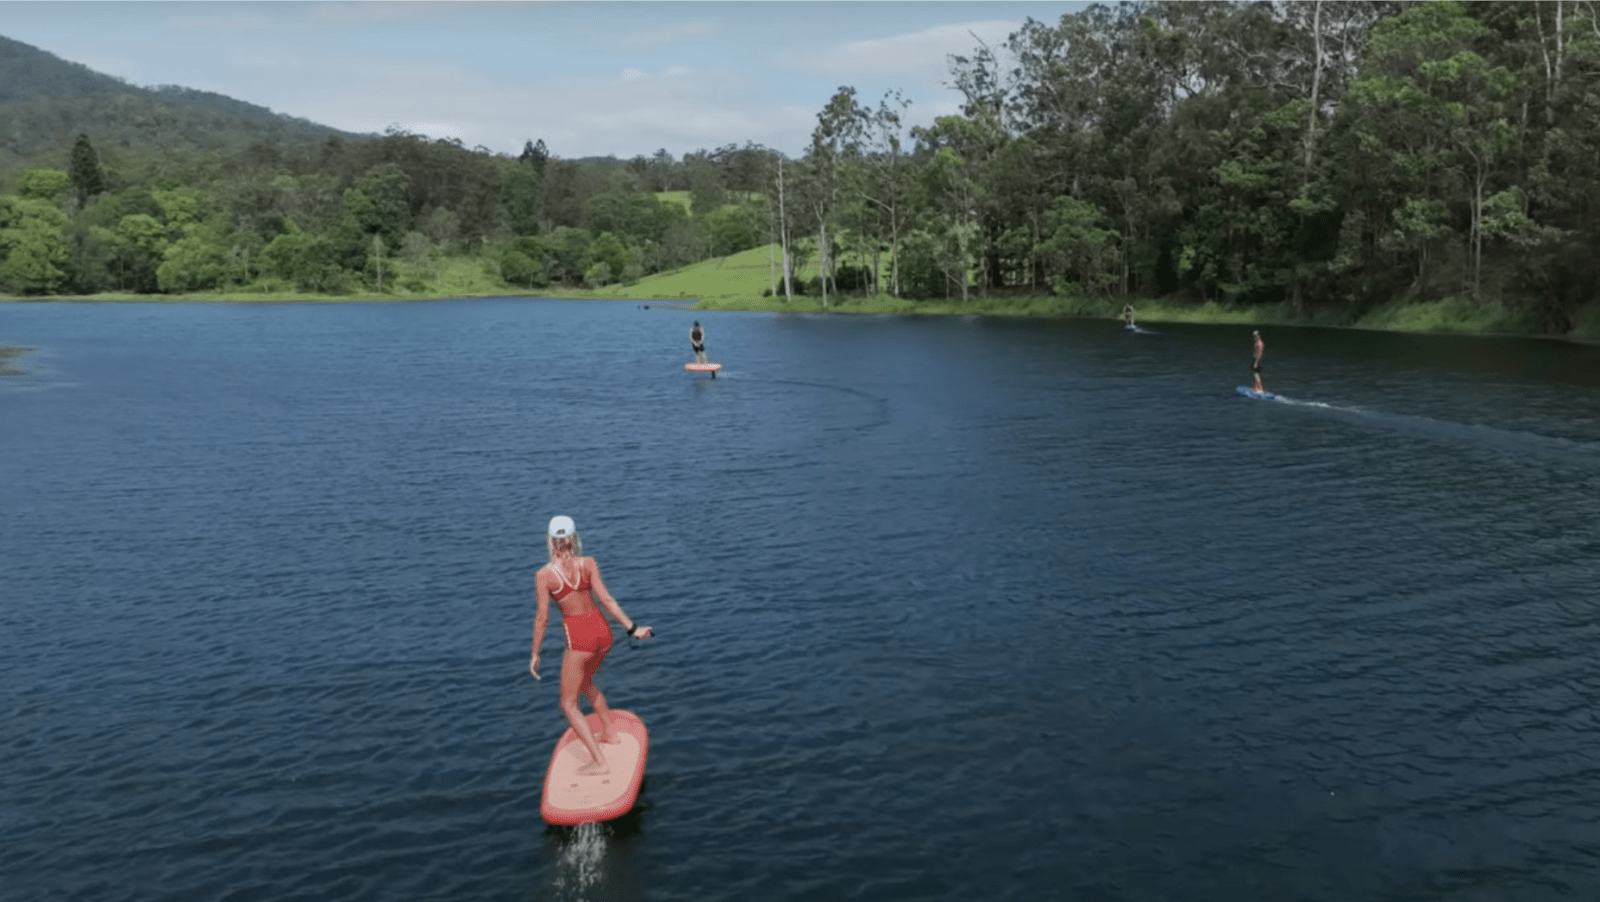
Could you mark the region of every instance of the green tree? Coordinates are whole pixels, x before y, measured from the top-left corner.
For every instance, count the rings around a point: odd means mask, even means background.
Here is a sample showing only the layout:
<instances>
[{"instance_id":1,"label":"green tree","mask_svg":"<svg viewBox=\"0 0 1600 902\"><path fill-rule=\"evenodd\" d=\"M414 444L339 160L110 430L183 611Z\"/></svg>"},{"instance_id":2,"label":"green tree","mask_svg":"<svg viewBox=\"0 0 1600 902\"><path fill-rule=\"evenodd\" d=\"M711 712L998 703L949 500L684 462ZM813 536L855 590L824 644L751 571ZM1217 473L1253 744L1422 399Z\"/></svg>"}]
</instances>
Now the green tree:
<instances>
[{"instance_id":1,"label":"green tree","mask_svg":"<svg viewBox=\"0 0 1600 902\"><path fill-rule=\"evenodd\" d=\"M1093 294L1108 294L1117 282L1117 234L1104 226L1104 214L1099 208L1090 203L1067 196L1057 197L1045 220L1045 233L1038 250L1055 264L1052 284L1057 294L1068 294L1067 284L1075 283Z\"/></svg>"},{"instance_id":2,"label":"green tree","mask_svg":"<svg viewBox=\"0 0 1600 902\"><path fill-rule=\"evenodd\" d=\"M722 181L721 174L716 164L704 150L685 156L684 164L691 198L691 213L698 218L708 216L726 204L727 193Z\"/></svg>"},{"instance_id":3,"label":"green tree","mask_svg":"<svg viewBox=\"0 0 1600 902\"><path fill-rule=\"evenodd\" d=\"M551 280L568 284L579 284L591 264L589 248L594 238L587 230L565 226L560 226L541 236L536 240L541 254L535 257Z\"/></svg>"},{"instance_id":4,"label":"green tree","mask_svg":"<svg viewBox=\"0 0 1600 902\"><path fill-rule=\"evenodd\" d=\"M290 230L274 238L262 251L260 257L261 267L266 274L290 282L302 290L318 292L340 290L346 282L345 272L337 261L333 242L326 238L306 233L291 225Z\"/></svg>"},{"instance_id":5,"label":"green tree","mask_svg":"<svg viewBox=\"0 0 1600 902\"><path fill-rule=\"evenodd\" d=\"M540 230L540 178L527 167L517 166L506 171L502 182L499 200L505 211L507 225L515 235L536 235Z\"/></svg>"},{"instance_id":6,"label":"green tree","mask_svg":"<svg viewBox=\"0 0 1600 902\"><path fill-rule=\"evenodd\" d=\"M227 281L230 269L230 248L212 228L198 225L165 249L163 259L156 271L158 286L162 292L171 293L198 291L220 287Z\"/></svg>"},{"instance_id":7,"label":"green tree","mask_svg":"<svg viewBox=\"0 0 1600 902\"><path fill-rule=\"evenodd\" d=\"M345 210L352 216L364 235L381 234L388 245L398 246L411 226L412 218L410 195L412 182L409 176L395 163L386 163L371 167L345 194Z\"/></svg>"},{"instance_id":8,"label":"green tree","mask_svg":"<svg viewBox=\"0 0 1600 902\"><path fill-rule=\"evenodd\" d=\"M528 289L540 288L548 284L543 267L532 257L520 249L513 247L503 251L500 260L501 278L509 284Z\"/></svg>"},{"instance_id":9,"label":"green tree","mask_svg":"<svg viewBox=\"0 0 1600 902\"><path fill-rule=\"evenodd\" d=\"M111 233L114 243L119 288L140 293L154 293L159 291L157 271L168 246L167 229L156 217L147 213L133 213L122 216Z\"/></svg>"},{"instance_id":10,"label":"green tree","mask_svg":"<svg viewBox=\"0 0 1600 902\"><path fill-rule=\"evenodd\" d=\"M92 146L87 135L79 133L71 152L69 173L72 184L76 192L79 206L84 206L90 198L106 190L106 182L99 157Z\"/></svg>"},{"instance_id":11,"label":"green tree","mask_svg":"<svg viewBox=\"0 0 1600 902\"><path fill-rule=\"evenodd\" d=\"M962 302L969 301L972 271L979 262L980 208L984 203L977 170L963 152L981 155L986 123L957 116L939 117L932 128L918 129L916 133L926 159L920 177L924 201L919 229L932 243L933 257L949 284L959 285Z\"/></svg>"},{"instance_id":12,"label":"green tree","mask_svg":"<svg viewBox=\"0 0 1600 902\"><path fill-rule=\"evenodd\" d=\"M442 251L439 245L422 232L413 231L406 234L400 250L401 256L410 263L414 271L427 271L434 279L439 277L442 260Z\"/></svg>"},{"instance_id":13,"label":"green tree","mask_svg":"<svg viewBox=\"0 0 1600 902\"><path fill-rule=\"evenodd\" d=\"M519 162L526 164L532 174L538 179L542 179L551 155L543 140L539 139L535 142L525 142L525 146L519 158Z\"/></svg>"},{"instance_id":14,"label":"green tree","mask_svg":"<svg viewBox=\"0 0 1600 902\"><path fill-rule=\"evenodd\" d=\"M38 199L0 197L0 286L12 293L39 294L52 292L65 281L67 260L65 234L67 217L52 204Z\"/></svg>"},{"instance_id":15,"label":"green tree","mask_svg":"<svg viewBox=\"0 0 1600 902\"><path fill-rule=\"evenodd\" d=\"M900 242L910 227L914 216L914 168L903 144L904 134L903 113L910 103L896 92L889 92L868 116L864 132L864 152L859 164L852 171L851 187L862 208L860 230L870 238L874 287L881 292L883 283L880 250L887 250L890 263L888 294L899 296L901 292L898 267Z\"/></svg>"},{"instance_id":16,"label":"green tree","mask_svg":"<svg viewBox=\"0 0 1600 902\"><path fill-rule=\"evenodd\" d=\"M1507 176L1507 165L1516 145L1511 101L1520 86L1514 73L1481 55L1474 46L1488 37L1489 30L1453 1L1419 5L1375 27L1364 75L1351 86L1351 124L1366 158L1393 173L1402 197L1429 196L1464 200L1468 212L1467 247L1470 262L1465 281L1472 296L1480 296L1486 201Z\"/></svg>"},{"instance_id":17,"label":"green tree","mask_svg":"<svg viewBox=\"0 0 1600 902\"><path fill-rule=\"evenodd\" d=\"M715 211L706 218L707 231L710 241L710 253L715 256L727 256L761 245L763 237L763 227L766 217L765 213L752 204L739 204L725 206Z\"/></svg>"},{"instance_id":18,"label":"green tree","mask_svg":"<svg viewBox=\"0 0 1600 902\"><path fill-rule=\"evenodd\" d=\"M799 195L803 196L813 226L817 229L818 273L823 309L828 307L828 285L834 261L832 252L834 242L829 233L842 201L845 167L860 154L868 115L857 103L855 88L842 85L818 115L803 169L805 175Z\"/></svg>"},{"instance_id":19,"label":"green tree","mask_svg":"<svg viewBox=\"0 0 1600 902\"><path fill-rule=\"evenodd\" d=\"M677 205L664 203L651 195L635 191L617 190L595 195L585 202L584 226L594 233L610 232L639 240L659 241L665 233L668 224L678 210Z\"/></svg>"},{"instance_id":20,"label":"green tree","mask_svg":"<svg viewBox=\"0 0 1600 902\"><path fill-rule=\"evenodd\" d=\"M20 177L19 195L25 198L44 200L53 200L72 188L71 177L65 172L53 169L42 168L25 170Z\"/></svg>"},{"instance_id":21,"label":"green tree","mask_svg":"<svg viewBox=\"0 0 1600 902\"><path fill-rule=\"evenodd\" d=\"M610 232L602 232L593 239L588 248L587 256L592 262L590 269L597 264L605 264L605 277L608 281L622 273L629 259L629 255L626 246L618 236ZM585 282L591 281L586 270Z\"/></svg>"},{"instance_id":22,"label":"green tree","mask_svg":"<svg viewBox=\"0 0 1600 902\"><path fill-rule=\"evenodd\" d=\"M181 234L188 227L197 223L201 220L207 196L200 188L188 186L182 186L170 189L152 189L149 194L160 210L162 220L172 234Z\"/></svg>"}]
</instances>

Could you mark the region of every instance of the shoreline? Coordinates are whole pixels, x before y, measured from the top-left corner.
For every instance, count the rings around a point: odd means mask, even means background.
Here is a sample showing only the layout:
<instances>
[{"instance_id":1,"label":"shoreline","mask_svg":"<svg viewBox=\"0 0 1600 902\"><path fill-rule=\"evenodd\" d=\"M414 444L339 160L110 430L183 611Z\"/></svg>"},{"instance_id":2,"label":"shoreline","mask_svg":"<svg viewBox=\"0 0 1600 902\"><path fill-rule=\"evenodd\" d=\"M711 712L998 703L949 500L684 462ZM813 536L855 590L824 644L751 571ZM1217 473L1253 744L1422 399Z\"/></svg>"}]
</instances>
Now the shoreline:
<instances>
[{"instance_id":1,"label":"shoreline","mask_svg":"<svg viewBox=\"0 0 1600 902\"><path fill-rule=\"evenodd\" d=\"M701 312L762 312L808 314L920 316L1000 316L1121 321L1120 302L1086 301L1055 297L1003 298L974 298L968 301L913 301L881 296L874 298L851 296L823 308L818 297L800 296L792 303L773 297L698 297L686 296L632 297L585 289L509 290L406 296L367 294L334 296L281 292L267 294L236 292L178 295L116 294L36 297L0 296L0 304L64 303L79 304L151 303L156 304L316 304L411 303L498 298L623 301ZM1600 310L1587 311L1572 331L1565 334L1533 332L1511 328L1504 317L1484 316L1477 321L1444 319L1451 313L1460 314L1463 302L1452 300L1428 302L1393 302L1354 323L1333 322L1331 317L1296 315L1277 305L1233 309L1213 303L1176 306L1152 298L1133 303L1139 323L1300 327L1313 327L1390 333L1538 339L1600 345ZM0 375L21 373L6 366L6 361L31 349L0 346Z\"/></svg>"}]
</instances>

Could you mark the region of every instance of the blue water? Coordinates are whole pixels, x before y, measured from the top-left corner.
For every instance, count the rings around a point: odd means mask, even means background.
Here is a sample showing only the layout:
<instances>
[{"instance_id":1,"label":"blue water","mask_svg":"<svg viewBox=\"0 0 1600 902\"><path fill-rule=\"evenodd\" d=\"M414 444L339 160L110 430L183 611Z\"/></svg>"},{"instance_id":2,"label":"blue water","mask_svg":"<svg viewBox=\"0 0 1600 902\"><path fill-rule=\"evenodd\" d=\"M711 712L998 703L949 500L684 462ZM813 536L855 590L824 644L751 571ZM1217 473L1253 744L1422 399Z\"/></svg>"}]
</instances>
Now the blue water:
<instances>
[{"instance_id":1,"label":"blue water","mask_svg":"<svg viewBox=\"0 0 1600 902\"><path fill-rule=\"evenodd\" d=\"M1600 894L1600 601L1600 349L1552 342L1267 329L1266 385L1278 400L1247 400L1249 329L1110 322L698 313L639 303L506 299L358 305L0 305L0 344L33 347L0 382L0 891L6 900L566 899L1586 900ZM660 637L634 649L619 639L598 684L651 727L648 777L635 812L602 828L547 828L537 812L545 763L563 727L551 666L537 683L525 671L545 521L572 514L615 595ZM716 380L682 372L695 317L724 373Z\"/></svg>"}]
</instances>

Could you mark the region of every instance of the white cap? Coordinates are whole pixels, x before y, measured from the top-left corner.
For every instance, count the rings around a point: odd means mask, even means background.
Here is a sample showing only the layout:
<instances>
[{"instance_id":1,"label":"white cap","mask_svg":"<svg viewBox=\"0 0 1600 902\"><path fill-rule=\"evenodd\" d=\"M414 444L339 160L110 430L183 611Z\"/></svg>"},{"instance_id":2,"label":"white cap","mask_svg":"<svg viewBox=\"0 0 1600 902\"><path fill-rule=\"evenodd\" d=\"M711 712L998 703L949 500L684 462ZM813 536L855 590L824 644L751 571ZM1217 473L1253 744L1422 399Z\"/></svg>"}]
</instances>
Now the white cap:
<instances>
[{"instance_id":1,"label":"white cap","mask_svg":"<svg viewBox=\"0 0 1600 902\"><path fill-rule=\"evenodd\" d=\"M573 536L576 532L575 524L571 517L559 515L551 519L547 531L549 536L555 538L564 538Z\"/></svg>"}]
</instances>

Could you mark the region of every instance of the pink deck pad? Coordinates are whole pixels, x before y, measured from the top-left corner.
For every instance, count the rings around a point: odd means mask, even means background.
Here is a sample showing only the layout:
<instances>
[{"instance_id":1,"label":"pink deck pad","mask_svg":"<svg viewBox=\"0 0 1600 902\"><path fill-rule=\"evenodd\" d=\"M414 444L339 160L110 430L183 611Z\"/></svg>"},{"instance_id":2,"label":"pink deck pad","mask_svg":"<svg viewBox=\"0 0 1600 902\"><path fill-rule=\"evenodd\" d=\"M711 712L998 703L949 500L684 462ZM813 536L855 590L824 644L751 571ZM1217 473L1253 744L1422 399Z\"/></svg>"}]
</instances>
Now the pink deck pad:
<instances>
[{"instance_id":1,"label":"pink deck pad","mask_svg":"<svg viewBox=\"0 0 1600 902\"><path fill-rule=\"evenodd\" d=\"M592 776L577 775L576 770L590 761L589 753L570 725L556 744L546 776L541 812L546 821L553 824L570 825L610 820L627 813L634 804L643 778L648 748L648 732L640 719L630 711L613 709L610 716L621 743L603 745L602 750L609 769L607 774ZM600 732L599 716L591 713L585 719L597 739Z\"/></svg>"},{"instance_id":2,"label":"pink deck pad","mask_svg":"<svg viewBox=\"0 0 1600 902\"><path fill-rule=\"evenodd\" d=\"M698 372L716 372L723 366L719 363L707 363L703 364L690 362L684 365L687 371Z\"/></svg>"}]
</instances>

